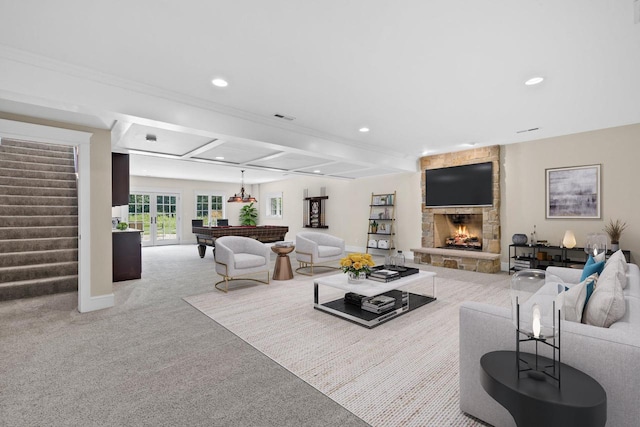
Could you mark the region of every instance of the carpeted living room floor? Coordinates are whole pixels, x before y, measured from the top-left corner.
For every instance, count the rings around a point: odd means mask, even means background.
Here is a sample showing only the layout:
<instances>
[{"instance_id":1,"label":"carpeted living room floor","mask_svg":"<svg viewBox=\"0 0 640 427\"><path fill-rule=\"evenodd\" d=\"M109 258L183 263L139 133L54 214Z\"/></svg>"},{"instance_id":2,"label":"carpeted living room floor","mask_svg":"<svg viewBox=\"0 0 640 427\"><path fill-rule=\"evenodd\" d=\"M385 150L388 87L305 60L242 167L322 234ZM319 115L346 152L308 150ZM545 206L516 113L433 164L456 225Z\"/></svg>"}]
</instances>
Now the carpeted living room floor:
<instances>
[{"instance_id":1,"label":"carpeted living room floor","mask_svg":"<svg viewBox=\"0 0 640 427\"><path fill-rule=\"evenodd\" d=\"M77 293L69 293L0 303L0 395L1 425L14 426L38 425L71 426L132 425L280 426L364 426L368 424L218 323L195 309L182 299L214 292L213 284L216 280L210 248L205 259L198 258L196 245L143 248L143 279L114 283L115 307L82 315L77 312ZM486 275L422 266L437 271L438 276L471 281L492 287L494 282L505 282L505 275ZM264 284L240 285L243 291ZM468 417L468 425L483 425ZM331 320L342 320L317 312Z\"/></svg>"}]
</instances>

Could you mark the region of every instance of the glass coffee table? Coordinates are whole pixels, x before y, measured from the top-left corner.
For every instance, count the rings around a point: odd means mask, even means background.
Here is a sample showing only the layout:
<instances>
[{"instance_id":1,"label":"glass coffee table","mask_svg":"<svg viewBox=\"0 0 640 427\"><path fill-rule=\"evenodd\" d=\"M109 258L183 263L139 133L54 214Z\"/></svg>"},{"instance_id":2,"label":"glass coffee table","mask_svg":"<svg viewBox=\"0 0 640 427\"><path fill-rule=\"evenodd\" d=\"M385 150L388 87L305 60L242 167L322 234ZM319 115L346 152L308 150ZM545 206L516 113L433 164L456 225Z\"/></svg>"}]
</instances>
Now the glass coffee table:
<instances>
[{"instance_id":1,"label":"glass coffee table","mask_svg":"<svg viewBox=\"0 0 640 427\"><path fill-rule=\"evenodd\" d=\"M314 279L314 308L361 325L368 328L372 328L399 316L436 300L435 273L431 272L419 271L418 273L409 275L389 282L380 282L368 279L359 284L348 284L347 274L337 274ZM387 310L380 313L369 312L356 305L346 302L344 297L321 303L319 293L320 287L328 287L335 288L367 297L382 295L389 296L395 299L395 305ZM406 288L410 286L412 290L418 286L431 286L431 295L425 295L421 293L409 292Z\"/></svg>"}]
</instances>

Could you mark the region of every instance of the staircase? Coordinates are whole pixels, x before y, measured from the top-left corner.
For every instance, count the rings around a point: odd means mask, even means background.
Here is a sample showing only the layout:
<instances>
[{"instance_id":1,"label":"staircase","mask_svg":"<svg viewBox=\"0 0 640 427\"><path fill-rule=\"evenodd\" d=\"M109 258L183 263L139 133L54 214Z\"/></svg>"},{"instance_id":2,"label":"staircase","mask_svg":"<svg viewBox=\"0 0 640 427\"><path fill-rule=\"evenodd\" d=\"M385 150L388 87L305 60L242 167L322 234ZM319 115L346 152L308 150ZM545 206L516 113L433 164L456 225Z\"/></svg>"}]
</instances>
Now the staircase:
<instances>
[{"instance_id":1,"label":"staircase","mask_svg":"<svg viewBox=\"0 0 640 427\"><path fill-rule=\"evenodd\" d=\"M0 300L23 298L55 293L78 291L78 243L77 192L73 148L64 146L2 139L0 143Z\"/></svg>"}]
</instances>

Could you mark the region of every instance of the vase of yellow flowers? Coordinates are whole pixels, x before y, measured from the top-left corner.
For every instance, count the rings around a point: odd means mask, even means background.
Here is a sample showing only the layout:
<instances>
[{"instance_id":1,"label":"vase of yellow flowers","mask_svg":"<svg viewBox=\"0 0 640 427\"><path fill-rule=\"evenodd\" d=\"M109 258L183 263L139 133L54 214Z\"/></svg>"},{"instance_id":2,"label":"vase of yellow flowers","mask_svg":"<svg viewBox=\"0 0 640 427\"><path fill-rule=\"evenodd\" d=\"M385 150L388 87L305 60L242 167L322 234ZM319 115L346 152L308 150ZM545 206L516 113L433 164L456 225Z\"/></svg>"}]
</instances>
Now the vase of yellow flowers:
<instances>
[{"instance_id":1,"label":"vase of yellow flowers","mask_svg":"<svg viewBox=\"0 0 640 427\"><path fill-rule=\"evenodd\" d=\"M340 260L340 264L343 271L348 277L348 283L354 284L358 284L365 280L369 272L370 274L370 267L375 265L370 254L352 253Z\"/></svg>"}]
</instances>

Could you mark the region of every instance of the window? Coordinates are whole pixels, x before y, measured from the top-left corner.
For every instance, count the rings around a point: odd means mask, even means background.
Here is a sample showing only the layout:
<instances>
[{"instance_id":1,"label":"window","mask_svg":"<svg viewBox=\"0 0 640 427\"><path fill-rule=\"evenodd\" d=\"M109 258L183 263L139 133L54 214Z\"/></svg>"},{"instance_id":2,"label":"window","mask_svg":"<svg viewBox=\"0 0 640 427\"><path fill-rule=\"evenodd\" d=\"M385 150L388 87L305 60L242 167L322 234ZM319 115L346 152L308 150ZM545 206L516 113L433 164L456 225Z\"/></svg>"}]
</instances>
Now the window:
<instances>
[{"instance_id":1,"label":"window","mask_svg":"<svg viewBox=\"0 0 640 427\"><path fill-rule=\"evenodd\" d=\"M266 202L266 207L265 211L266 213L266 217L275 218L282 218L282 192L278 193L271 193L267 194L265 198Z\"/></svg>"},{"instance_id":2,"label":"window","mask_svg":"<svg viewBox=\"0 0 640 427\"><path fill-rule=\"evenodd\" d=\"M202 219L205 225L214 224L219 219L225 218L224 205L223 201L225 197L221 194L212 194L196 194L195 219Z\"/></svg>"}]
</instances>

